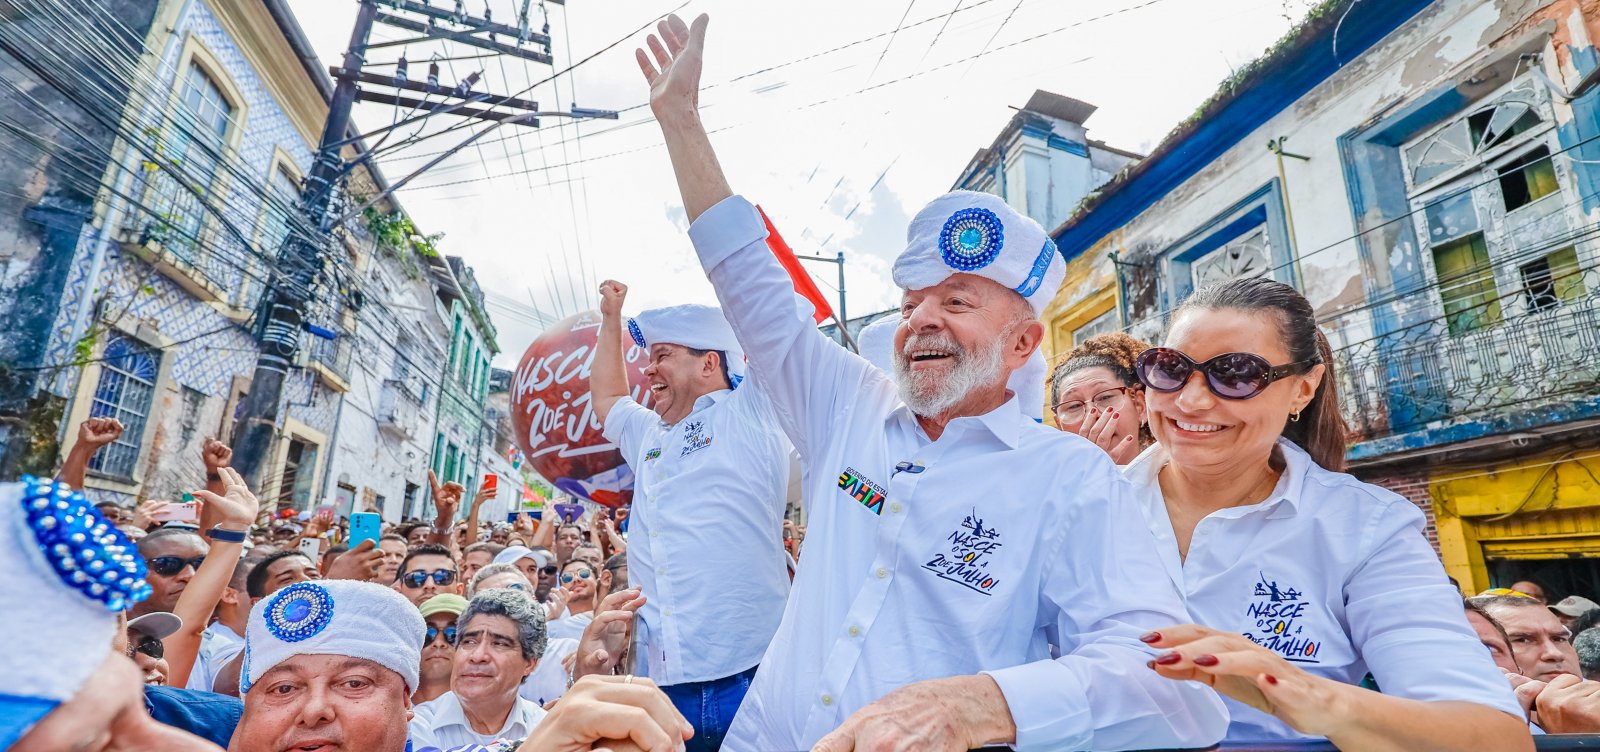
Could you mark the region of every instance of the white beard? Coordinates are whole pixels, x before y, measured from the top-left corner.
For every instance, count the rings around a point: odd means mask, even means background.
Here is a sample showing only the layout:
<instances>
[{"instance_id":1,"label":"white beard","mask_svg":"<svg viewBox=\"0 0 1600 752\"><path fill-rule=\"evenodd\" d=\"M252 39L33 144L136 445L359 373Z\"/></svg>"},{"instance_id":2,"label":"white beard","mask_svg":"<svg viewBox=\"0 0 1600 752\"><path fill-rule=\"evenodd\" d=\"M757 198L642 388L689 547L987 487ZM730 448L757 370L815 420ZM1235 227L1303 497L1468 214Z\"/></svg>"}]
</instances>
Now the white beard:
<instances>
[{"instance_id":1,"label":"white beard","mask_svg":"<svg viewBox=\"0 0 1600 752\"><path fill-rule=\"evenodd\" d=\"M913 334L907 336L901 351L894 354L893 365L901 398L915 415L929 417L941 415L968 397L973 391L990 386L1001 380L1003 367L1003 338L997 338L977 352L965 351L948 332L928 335ZM923 348L951 352L954 364L947 376L912 369L909 353Z\"/></svg>"}]
</instances>

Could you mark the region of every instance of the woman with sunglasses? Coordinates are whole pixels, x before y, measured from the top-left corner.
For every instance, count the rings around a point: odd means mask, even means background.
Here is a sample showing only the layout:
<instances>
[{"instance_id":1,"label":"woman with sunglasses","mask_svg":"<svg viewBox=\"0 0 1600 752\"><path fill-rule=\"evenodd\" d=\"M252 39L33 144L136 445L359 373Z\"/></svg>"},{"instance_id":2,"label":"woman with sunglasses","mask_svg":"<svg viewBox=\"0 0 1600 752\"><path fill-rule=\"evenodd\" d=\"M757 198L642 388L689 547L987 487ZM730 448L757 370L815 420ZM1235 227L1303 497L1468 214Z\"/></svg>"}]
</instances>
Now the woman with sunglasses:
<instances>
[{"instance_id":1,"label":"woman with sunglasses","mask_svg":"<svg viewBox=\"0 0 1600 752\"><path fill-rule=\"evenodd\" d=\"M1457 593L1423 534L1424 517L1414 503L1342 473L1347 431L1340 413L1331 351L1305 298L1286 284L1250 278L1201 289L1174 314L1165 346L1145 351L1136 361L1155 444L1127 468L1170 576L1184 594L1193 623L1165 628L1141 638L1162 651L1150 667L1169 679L1204 681L1226 697L1231 715L1228 742L1325 736L1341 749L1391 750L1533 749L1513 694L1463 617ZM1370 671L1382 693L1357 686Z\"/></svg>"},{"instance_id":2,"label":"woman with sunglasses","mask_svg":"<svg viewBox=\"0 0 1600 752\"><path fill-rule=\"evenodd\" d=\"M580 639L585 628L593 621L593 613L597 600L598 577L597 568L586 559L574 558L561 567L557 585L564 601L567 614L549 625L547 631L550 638L561 638Z\"/></svg>"},{"instance_id":3,"label":"woman with sunglasses","mask_svg":"<svg viewBox=\"0 0 1600 752\"><path fill-rule=\"evenodd\" d=\"M1051 375L1050 383L1054 418L1058 427L1086 438L1108 453L1117 465L1126 465L1154 441L1146 424L1144 396L1135 372L1135 358L1150 345L1126 334L1117 332L1094 336L1077 345L1060 363Z\"/></svg>"}]
</instances>

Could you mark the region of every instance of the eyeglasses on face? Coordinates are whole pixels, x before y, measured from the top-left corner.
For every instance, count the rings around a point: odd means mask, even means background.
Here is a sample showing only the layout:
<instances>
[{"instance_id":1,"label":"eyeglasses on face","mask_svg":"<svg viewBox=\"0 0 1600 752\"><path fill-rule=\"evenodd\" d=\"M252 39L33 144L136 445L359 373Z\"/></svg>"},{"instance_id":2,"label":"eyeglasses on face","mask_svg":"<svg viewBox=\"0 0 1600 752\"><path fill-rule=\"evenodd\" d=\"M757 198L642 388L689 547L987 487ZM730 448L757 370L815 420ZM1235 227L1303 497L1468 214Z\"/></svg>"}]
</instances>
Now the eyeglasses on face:
<instances>
[{"instance_id":1,"label":"eyeglasses on face","mask_svg":"<svg viewBox=\"0 0 1600 752\"><path fill-rule=\"evenodd\" d=\"M179 574L186 565L198 570L203 563L206 557L202 556L187 558L175 556L159 556L151 558L147 562L149 569L158 575L170 577Z\"/></svg>"},{"instance_id":2,"label":"eyeglasses on face","mask_svg":"<svg viewBox=\"0 0 1600 752\"><path fill-rule=\"evenodd\" d=\"M427 626L425 636L424 647L431 644L442 634L446 643L453 646L457 643L458 635L458 630L456 625L452 624L442 629L431 625Z\"/></svg>"},{"instance_id":3,"label":"eyeglasses on face","mask_svg":"<svg viewBox=\"0 0 1600 752\"><path fill-rule=\"evenodd\" d=\"M1091 405L1095 408L1103 411L1115 407L1119 402L1121 397L1127 393L1128 387L1113 387L1094 394L1089 401L1079 400L1067 400L1057 404L1054 409L1059 417L1072 421L1081 420L1087 406Z\"/></svg>"},{"instance_id":4,"label":"eyeglasses on face","mask_svg":"<svg viewBox=\"0 0 1600 752\"><path fill-rule=\"evenodd\" d=\"M405 586L413 589L423 587L430 576L438 586L448 586L453 584L457 576L456 572L446 569L438 569L431 572L419 569L404 574L401 579Z\"/></svg>"},{"instance_id":5,"label":"eyeglasses on face","mask_svg":"<svg viewBox=\"0 0 1600 752\"><path fill-rule=\"evenodd\" d=\"M1302 373L1321 362L1321 357L1275 366L1263 357L1249 353L1222 353L1200 364L1176 349L1160 347L1143 351L1136 360L1136 372L1141 382L1149 389L1165 393L1180 392L1195 371L1204 374L1207 387L1218 397L1233 400L1250 399L1262 393L1271 383L1291 375Z\"/></svg>"},{"instance_id":6,"label":"eyeglasses on face","mask_svg":"<svg viewBox=\"0 0 1600 752\"><path fill-rule=\"evenodd\" d=\"M164 644L161 639L146 634L137 634L136 640L130 647L128 657L132 657L136 653L141 653L155 659L162 659L164 655Z\"/></svg>"},{"instance_id":7,"label":"eyeglasses on face","mask_svg":"<svg viewBox=\"0 0 1600 752\"><path fill-rule=\"evenodd\" d=\"M592 570L586 569L578 570L576 575L565 573L561 575L561 582L564 584L570 584L576 579L582 579L587 580L592 578L593 574Z\"/></svg>"}]
</instances>

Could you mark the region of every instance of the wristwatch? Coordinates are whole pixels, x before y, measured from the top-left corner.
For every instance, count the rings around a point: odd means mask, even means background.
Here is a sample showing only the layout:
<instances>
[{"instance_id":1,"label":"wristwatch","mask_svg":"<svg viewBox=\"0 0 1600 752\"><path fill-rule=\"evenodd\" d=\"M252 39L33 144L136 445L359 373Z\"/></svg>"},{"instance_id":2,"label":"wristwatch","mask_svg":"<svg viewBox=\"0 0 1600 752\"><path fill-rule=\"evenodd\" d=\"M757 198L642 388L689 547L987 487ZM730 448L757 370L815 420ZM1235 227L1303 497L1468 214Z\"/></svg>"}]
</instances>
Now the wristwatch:
<instances>
[{"instance_id":1,"label":"wristwatch","mask_svg":"<svg viewBox=\"0 0 1600 752\"><path fill-rule=\"evenodd\" d=\"M212 540L224 542L239 543L243 543L248 537L248 531L227 530L218 526L213 526L207 533L207 537Z\"/></svg>"}]
</instances>

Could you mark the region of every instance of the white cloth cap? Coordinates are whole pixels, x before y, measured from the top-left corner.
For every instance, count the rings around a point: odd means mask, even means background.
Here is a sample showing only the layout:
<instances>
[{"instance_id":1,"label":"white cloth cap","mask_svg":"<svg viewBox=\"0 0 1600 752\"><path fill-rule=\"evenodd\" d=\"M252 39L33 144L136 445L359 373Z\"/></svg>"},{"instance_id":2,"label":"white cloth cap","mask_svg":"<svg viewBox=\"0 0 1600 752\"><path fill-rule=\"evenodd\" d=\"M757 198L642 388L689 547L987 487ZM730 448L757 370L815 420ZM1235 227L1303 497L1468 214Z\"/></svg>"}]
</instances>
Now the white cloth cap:
<instances>
[{"instance_id":1,"label":"white cloth cap","mask_svg":"<svg viewBox=\"0 0 1600 752\"><path fill-rule=\"evenodd\" d=\"M1036 317L1040 315L1064 279L1065 265L1053 241L1038 223L1016 211L997 196L980 192L954 191L934 199L913 218L907 231L907 245L896 260L892 272L896 285L909 291L935 286L956 273L967 273L985 277L1019 293L1030 304Z\"/></svg>"},{"instance_id":2,"label":"white cloth cap","mask_svg":"<svg viewBox=\"0 0 1600 752\"><path fill-rule=\"evenodd\" d=\"M692 349L725 352L729 375L741 380L745 373L745 356L731 328L718 307L693 304L687 304L647 310L628 320L627 327L634 342L643 349L655 343L675 344Z\"/></svg>"},{"instance_id":3,"label":"white cloth cap","mask_svg":"<svg viewBox=\"0 0 1600 752\"><path fill-rule=\"evenodd\" d=\"M1023 366L1010 374L1007 386L1015 393L1020 409L1026 416L1042 420L1043 404L1047 365L1041 349L1036 349ZM902 320L898 316L891 314L875 321L863 328L856 339L862 357L884 372L893 380L895 376L893 364L894 334Z\"/></svg>"},{"instance_id":4,"label":"white cloth cap","mask_svg":"<svg viewBox=\"0 0 1600 752\"><path fill-rule=\"evenodd\" d=\"M295 583L261 600L252 608L246 631L240 690L243 696L267 670L297 655L338 655L371 660L401 675L410 691L418 686L422 646L426 625L417 607L392 588L355 580L321 580Z\"/></svg>"},{"instance_id":5,"label":"white cloth cap","mask_svg":"<svg viewBox=\"0 0 1600 752\"><path fill-rule=\"evenodd\" d=\"M82 497L63 485L27 478L21 482L0 484L0 571L8 573L8 581L0 590L0 613L9 614L27 627L13 631L13 644L0 653L0 749L7 749L59 704L72 698L106 658L117 629L117 613L149 596L145 567L133 544Z\"/></svg>"},{"instance_id":6,"label":"white cloth cap","mask_svg":"<svg viewBox=\"0 0 1600 752\"><path fill-rule=\"evenodd\" d=\"M554 563L549 554L543 551L536 551L524 546L511 546L504 549L493 558L492 563L497 564L512 564L524 558L533 558L539 562L540 567L548 566Z\"/></svg>"}]
</instances>

